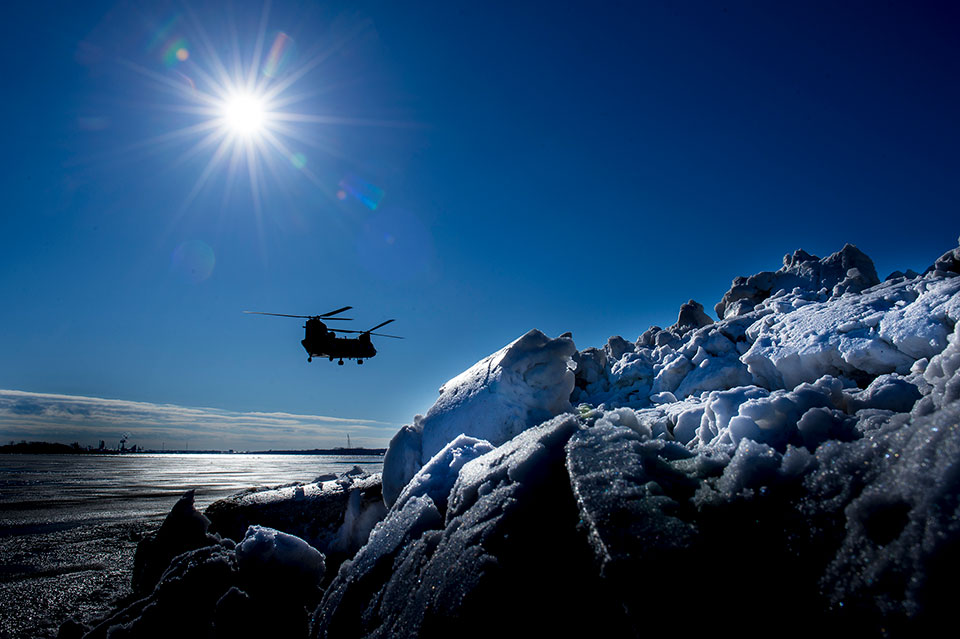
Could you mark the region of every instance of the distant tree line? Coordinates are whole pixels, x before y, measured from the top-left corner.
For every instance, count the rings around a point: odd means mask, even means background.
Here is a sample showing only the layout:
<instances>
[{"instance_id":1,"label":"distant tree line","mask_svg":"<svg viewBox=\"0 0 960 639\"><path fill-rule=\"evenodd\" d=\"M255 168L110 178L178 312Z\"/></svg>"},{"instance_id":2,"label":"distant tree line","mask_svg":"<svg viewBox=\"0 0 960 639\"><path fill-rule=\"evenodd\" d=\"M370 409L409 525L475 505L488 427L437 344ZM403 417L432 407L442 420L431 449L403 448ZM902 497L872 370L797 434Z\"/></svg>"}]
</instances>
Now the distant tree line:
<instances>
[{"instance_id":1,"label":"distant tree line","mask_svg":"<svg viewBox=\"0 0 960 639\"><path fill-rule=\"evenodd\" d=\"M42 442L30 442L23 441L0 446L0 453L44 454L72 454L101 453L106 451L92 449L82 446L77 441L69 445L60 443Z\"/></svg>"}]
</instances>

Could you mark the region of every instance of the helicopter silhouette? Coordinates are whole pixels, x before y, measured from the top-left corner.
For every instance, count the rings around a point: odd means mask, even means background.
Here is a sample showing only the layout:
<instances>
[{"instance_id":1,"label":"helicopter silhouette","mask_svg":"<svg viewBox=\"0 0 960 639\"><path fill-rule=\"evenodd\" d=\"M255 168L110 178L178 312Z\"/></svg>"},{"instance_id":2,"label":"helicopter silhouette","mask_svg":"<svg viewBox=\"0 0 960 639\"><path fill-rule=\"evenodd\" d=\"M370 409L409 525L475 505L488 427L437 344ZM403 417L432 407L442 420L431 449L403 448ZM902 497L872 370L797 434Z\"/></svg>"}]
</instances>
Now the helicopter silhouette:
<instances>
[{"instance_id":1,"label":"helicopter silhouette","mask_svg":"<svg viewBox=\"0 0 960 639\"><path fill-rule=\"evenodd\" d=\"M372 332L396 320L389 319L365 331L342 329L330 330L323 321L338 320L346 321L352 318L334 317L340 313L352 309L350 305L324 314L309 316L250 311L244 313L307 319L304 326L305 336L301 342L308 355L308 362L312 362L313 357L326 357L331 361L338 358L338 365L344 365L344 359L356 359L358 364L362 365L364 360L374 357L377 353L372 343L371 335L399 339L403 337ZM358 334L357 338L337 337L336 332Z\"/></svg>"}]
</instances>

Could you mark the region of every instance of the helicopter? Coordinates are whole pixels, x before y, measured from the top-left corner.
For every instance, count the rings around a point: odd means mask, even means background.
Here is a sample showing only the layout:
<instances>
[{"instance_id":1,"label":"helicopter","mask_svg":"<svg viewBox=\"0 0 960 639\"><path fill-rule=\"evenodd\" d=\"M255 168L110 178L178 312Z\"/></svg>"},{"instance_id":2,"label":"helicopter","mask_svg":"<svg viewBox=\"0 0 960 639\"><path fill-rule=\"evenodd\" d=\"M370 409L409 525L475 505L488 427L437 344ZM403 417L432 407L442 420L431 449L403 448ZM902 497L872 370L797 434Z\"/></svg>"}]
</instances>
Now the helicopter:
<instances>
[{"instance_id":1,"label":"helicopter","mask_svg":"<svg viewBox=\"0 0 960 639\"><path fill-rule=\"evenodd\" d=\"M305 326L305 337L301 342L308 355L308 362L312 362L313 357L326 357L331 361L338 358L338 365L344 365L344 359L356 359L358 364L362 365L364 360L374 357L377 352L371 341L371 335L399 339L403 337L372 332L396 320L389 319L365 331L345 329L329 330L324 321L337 320L348 320L352 318L334 317L340 313L351 310L351 305L323 314L310 316L251 311L244 311L245 313L306 319ZM358 334L357 338L337 337L336 332Z\"/></svg>"}]
</instances>

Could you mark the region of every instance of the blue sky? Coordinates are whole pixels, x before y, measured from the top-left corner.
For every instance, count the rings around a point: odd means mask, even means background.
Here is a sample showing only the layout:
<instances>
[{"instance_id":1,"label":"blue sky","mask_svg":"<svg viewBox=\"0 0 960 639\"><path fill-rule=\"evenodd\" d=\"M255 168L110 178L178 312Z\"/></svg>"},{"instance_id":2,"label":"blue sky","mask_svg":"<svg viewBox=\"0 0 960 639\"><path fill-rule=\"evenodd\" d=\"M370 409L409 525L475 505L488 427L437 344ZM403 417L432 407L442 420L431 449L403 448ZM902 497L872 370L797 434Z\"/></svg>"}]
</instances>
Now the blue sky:
<instances>
[{"instance_id":1,"label":"blue sky","mask_svg":"<svg viewBox=\"0 0 960 639\"><path fill-rule=\"evenodd\" d=\"M0 160L0 390L0 431L0 439L109 439L131 431L143 446L185 437L171 410L200 411L192 447L338 446L349 432L356 444L383 445L399 425L428 409L440 384L532 327L554 335L570 330L579 348L602 345L613 333L634 339L651 324L669 325L689 297L711 309L735 276L778 268L782 255L801 247L822 257L851 241L873 257L882 278L893 269L923 269L958 240L960 11L948 3L503 3L277 2L266 12L256 3L38 2L5 9L2 36L4 152ZM268 86L282 86L283 112L306 117L285 123L284 153L269 145L259 155L255 190L244 162L214 161L217 145L198 146L212 115L197 112L197 93L208 93L219 62L231 74L238 62ZM299 320L243 315L244 309L296 314L318 313L352 304L352 328L366 328L391 317L402 340L376 340L380 355L361 366L306 362ZM296 424L282 421L251 422L253 414L294 415Z\"/></svg>"}]
</instances>

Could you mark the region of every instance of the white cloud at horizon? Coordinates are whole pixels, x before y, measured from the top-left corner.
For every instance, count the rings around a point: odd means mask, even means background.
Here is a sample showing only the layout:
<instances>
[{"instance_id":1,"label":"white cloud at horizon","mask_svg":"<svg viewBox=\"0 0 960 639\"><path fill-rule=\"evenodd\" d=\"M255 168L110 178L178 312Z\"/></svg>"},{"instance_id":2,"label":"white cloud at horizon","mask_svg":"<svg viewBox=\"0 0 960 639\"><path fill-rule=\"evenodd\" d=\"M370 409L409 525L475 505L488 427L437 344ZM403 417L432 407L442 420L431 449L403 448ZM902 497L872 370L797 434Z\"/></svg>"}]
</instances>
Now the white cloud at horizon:
<instances>
[{"instance_id":1,"label":"white cloud at horizon","mask_svg":"<svg viewBox=\"0 0 960 639\"><path fill-rule=\"evenodd\" d=\"M242 450L274 450L322 448L346 445L348 435L353 446L384 447L400 425L382 421L276 412L244 412L125 400L0 389L0 443L25 440L70 443L95 446L102 439L109 448L116 448L125 433L128 446L135 444L143 448Z\"/></svg>"}]
</instances>

